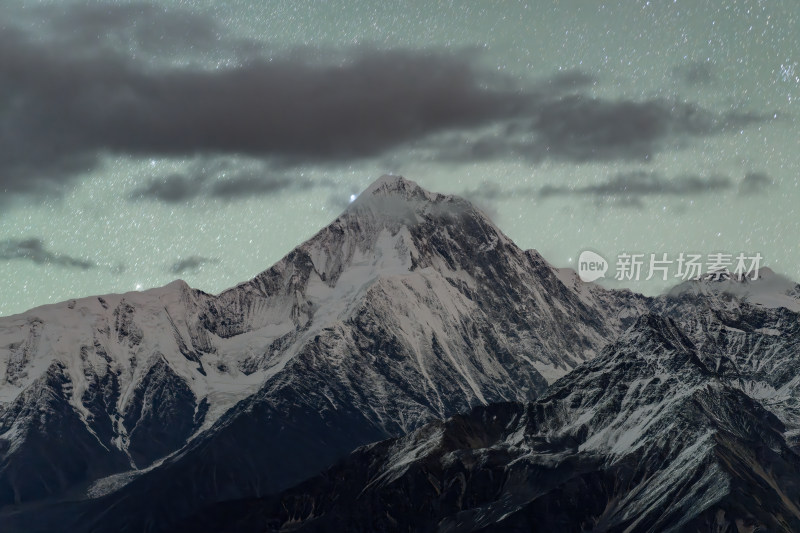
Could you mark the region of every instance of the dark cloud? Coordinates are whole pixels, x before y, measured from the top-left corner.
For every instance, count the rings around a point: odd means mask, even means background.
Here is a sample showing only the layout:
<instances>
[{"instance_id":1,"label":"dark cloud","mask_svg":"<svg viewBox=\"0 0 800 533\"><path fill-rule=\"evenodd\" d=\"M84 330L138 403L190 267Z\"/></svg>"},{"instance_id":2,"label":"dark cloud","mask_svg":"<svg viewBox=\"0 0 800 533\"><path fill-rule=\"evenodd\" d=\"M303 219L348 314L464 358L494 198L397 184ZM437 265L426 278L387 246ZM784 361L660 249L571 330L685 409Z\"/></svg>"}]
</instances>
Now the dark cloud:
<instances>
[{"instance_id":1,"label":"dark cloud","mask_svg":"<svg viewBox=\"0 0 800 533\"><path fill-rule=\"evenodd\" d=\"M90 4L71 3L63 5L31 6L21 9L11 3L0 8L4 20L19 28L36 28L36 39L48 45L79 53L95 52L99 49L109 51L123 50L140 60L158 64L178 63L184 65L191 63L199 64L217 61L229 64L244 61L266 51L265 43L237 38L231 35L211 17L195 13L190 10L142 2L111 5L106 3Z\"/></svg>"},{"instance_id":2,"label":"dark cloud","mask_svg":"<svg viewBox=\"0 0 800 533\"><path fill-rule=\"evenodd\" d=\"M135 191L131 194L131 199L145 198L148 199L154 199L169 203L181 203L195 198L200 195L200 188L205 178L194 178L179 174L172 174L164 178L152 180L145 186Z\"/></svg>"},{"instance_id":3,"label":"dark cloud","mask_svg":"<svg viewBox=\"0 0 800 533\"><path fill-rule=\"evenodd\" d=\"M72 268L76 268L87 270L97 266L93 262L48 250L41 239L33 238L28 239L9 239L0 241L0 260L12 260L19 259L28 260L38 264L48 264Z\"/></svg>"},{"instance_id":4,"label":"dark cloud","mask_svg":"<svg viewBox=\"0 0 800 533\"><path fill-rule=\"evenodd\" d=\"M774 179L767 174L762 172L748 172L740 183L739 190L740 193L749 195L762 193L766 189L774 185Z\"/></svg>"},{"instance_id":5,"label":"dark cloud","mask_svg":"<svg viewBox=\"0 0 800 533\"><path fill-rule=\"evenodd\" d=\"M459 195L478 207L487 214L490 218L495 219L499 217L500 213L497 207L497 201L521 198L534 199L538 196L538 189L525 185L513 187L502 187L495 182L484 181L474 188L460 192Z\"/></svg>"},{"instance_id":6,"label":"dark cloud","mask_svg":"<svg viewBox=\"0 0 800 533\"><path fill-rule=\"evenodd\" d=\"M672 69L672 74L673 78L688 86L708 85L715 81L715 77L713 64L709 61L693 61L688 63L677 66Z\"/></svg>"},{"instance_id":7,"label":"dark cloud","mask_svg":"<svg viewBox=\"0 0 800 533\"><path fill-rule=\"evenodd\" d=\"M531 119L509 121L502 127L477 136L462 132L448 134L437 139L433 156L449 160L468 161L520 157L537 163L548 158L576 163L619 160L628 161L647 161L664 150L685 147L691 139L703 138L737 130L769 119L766 115L744 112L716 113L691 103L677 102L664 99L635 100L621 99L615 100L592 98L582 94L573 94L545 101L530 113Z\"/></svg>"},{"instance_id":8,"label":"dark cloud","mask_svg":"<svg viewBox=\"0 0 800 533\"><path fill-rule=\"evenodd\" d=\"M690 175L677 177L669 179L657 173L642 171L615 174L609 180L597 184L574 187L546 185L539 190L539 195L543 198L558 196L581 196L593 198L601 203L607 203L611 202L621 206L642 207L642 198L649 196L667 195L683 197L708 193L730 189L732 185L731 180L724 176L715 176L705 177Z\"/></svg>"},{"instance_id":9,"label":"dark cloud","mask_svg":"<svg viewBox=\"0 0 800 533\"><path fill-rule=\"evenodd\" d=\"M565 92L583 89L589 86L598 84L598 80L593 76L585 72L578 70L568 70L564 71L559 71L549 78L541 82L541 88L546 90L550 93L560 94Z\"/></svg>"},{"instance_id":10,"label":"dark cloud","mask_svg":"<svg viewBox=\"0 0 800 533\"><path fill-rule=\"evenodd\" d=\"M464 191L458 195L473 201L492 201L508 199L519 197L525 197L536 196L537 192L533 187L524 186L504 188L493 182L484 181L475 188Z\"/></svg>"},{"instance_id":11,"label":"dark cloud","mask_svg":"<svg viewBox=\"0 0 800 533\"><path fill-rule=\"evenodd\" d=\"M249 197L274 195L287 190L303 190L318 186L332 187L332 182L321 180L313 181L304 177L293 177L284 170L276 170L261 161L246 161L242 162L216 158L208 159L203 158L187 165L184 173L173 173L161 178L154 178L130 195L130 200L147 199L157 200L169 203L180 203L199 198L216 198L224 200L232 200Z\"/></svg>"},{"instance_id":12,"label":"dark cloud","mask_svg":"<svg viewBox=\"0 0 800 533\"><path fill-rule=\"evenodd\" d=\"M729 114L719 115L695 105L658 99L639 101L624 100L610 101L574 96L552 103L544 108L534 119L533 129L539 136L536 145L541 155L578 162L620 159L648 159L663 149L688 137L704 137L743 127L763 119L756 115Z\"/></svg>"},{"instance_id":13,"label":"dark cloud","mask_svg":"<svg viewBox=\"0 0 800 533\"><path fill-rule=\"evenodd\" d=\"M208 258L200 256L189 256L189 257L179 260L170 267L169 272L176 275L180 275L189 272L195 271L206 264L214 264L219 263L219 259L215 258Z\"/></svg>"},{"instance_id":14,"label":"dark cloud","mask_svg":"<svg viewBox=\"0 0 800 533\"><path fill-rule=\"evenodd\" d=\"M271 195L289 189L306 189L311 188L314 184L312 181L302 178L291 179L284 176L266 178L254 176L243 176L235 178L218 181L210 188L210 196L227 200L265 195Z\"/></svg>"},{"instance_id":15,"label":"dark cloud","mask_svg":"<svg viewBox=\"0 0 800 533\"><path fill-rule=\"evenodd\" d=\"M491 201L509 198L512 194L510 192L502 188L496 183L484 181L476 187L476 188L464 191L459 195L472 201L476 200L480 201L481 200Z\"/></svg>"},{"instance_id":16,"label":"dark cloud","mask_svg":"<svg viewBox=\"0 0 800 533\"><path fill-rule=\"evenodd\" d=\"M563 72L543 81L523 85L499 73L479 68L475 51L367 50L269 54L262 42L237 41L224 33L209 19L148 4L102 5L47 10L46 24L21 24L6 16L0 40L0 187L8 193L36 193L57 191L78 176L97 167L102 154L157 158L244 157L268 160L277 165L331 163L377 157L418 141L431 147L435 158L471 161L504 157L523 157L535 162L550 158L579 163L590 161L647 159L690 138L714 135L765 120L757 114L719 114L688 103L654 99L640 101L591 98L584 93L598 81L582 71ZM289 186L284 177L239 176L217 183L203 178L201 192L224 198L273 193ZM138 195L175 203L196 196L196 176L177 174L146 184Z\"/></svg>"},{"instance_id":17,"label":"dark cloud","mask_svg":"<svg viewBox=\"0 0 800 533\"><path fill-rule=\"evenodd\" d=\"M480 183L476 188L463 191L459 195L478 207L487 215L495 221L499 216L499 212L496 205L497 200L507 199L512 197L512 193L506 189L501 188L498 184L489 181Z\"/></svg>"},{"instance_id":18,"label":"dark cloud","mask_svg":"<svg viewBox=\"0 0 800 533\"><path fill-rule=\"evenodd\" d=\"M184 157L196 154L240 154L305 162L336 161L372 156L429 133L454 128L467 128L518 115L527 103L528 95L500 84L502 78L487 79L479 73L468 53L440 53L403 50L353 52L348 60L330 64L292 59L253 59L241 65L214 71L190 66L152 67L108 48L93 51L53 48L13 28L0 34L0 72L5 76L0 92L0 172L3 189L16 192L39 188L32 178L56 184L96 166L100 153L155 157Z\"/></svg>"}]
</instances>

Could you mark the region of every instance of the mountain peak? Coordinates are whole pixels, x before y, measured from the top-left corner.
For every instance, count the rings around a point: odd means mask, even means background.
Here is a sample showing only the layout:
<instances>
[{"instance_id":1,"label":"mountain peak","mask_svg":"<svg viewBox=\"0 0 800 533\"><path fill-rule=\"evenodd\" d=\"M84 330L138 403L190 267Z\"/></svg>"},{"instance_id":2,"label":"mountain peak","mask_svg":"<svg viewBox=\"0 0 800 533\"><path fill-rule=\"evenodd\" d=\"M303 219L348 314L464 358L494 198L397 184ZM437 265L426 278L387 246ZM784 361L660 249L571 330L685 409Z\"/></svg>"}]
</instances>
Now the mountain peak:
<instances>
[{"instance_id":1,"label":"mountain peak","mask_svg":"<svg viewBox=\"0 0 800 533\"><path fill-rule=\"evenodd\" d=\"M387 174L382 176L372 183L360 196L369 196L384 195L403 194L409 196L415 196L421 193L431 195L415 182L398 175L391 175Z\"/></svg>"},{"instance_id":2,"label":"mountain peak","mask_svg":"<svg viewBox=\"0 0 800 533\"><path fill-rule=\"evenodd\" d=\"M412 203L418 208L448 200L462 200L456 197L428 191L413 181L397 175L383 175L366 188L351 205L356 206L363 206L367 204L374 203L381 205L386 202L396 203L399 201L403 203Z\"/></svg>"},{"instance_id":3,"label":"mountain peak","mask_svg":"<svg viewBox=\"0 0 800 533\"><path fill-rule=\"evenodd\" d=\"M344 219L355 217L362 224L369 220L378 222L379 226L409 225L413 226L431 217L459 214L469 211L475 211L473 206L467 201L457 196L440 194L426 190L415 182L401 176L385 175L374 182L351 203L343 214Z\"/></svg>"}]
</instances>

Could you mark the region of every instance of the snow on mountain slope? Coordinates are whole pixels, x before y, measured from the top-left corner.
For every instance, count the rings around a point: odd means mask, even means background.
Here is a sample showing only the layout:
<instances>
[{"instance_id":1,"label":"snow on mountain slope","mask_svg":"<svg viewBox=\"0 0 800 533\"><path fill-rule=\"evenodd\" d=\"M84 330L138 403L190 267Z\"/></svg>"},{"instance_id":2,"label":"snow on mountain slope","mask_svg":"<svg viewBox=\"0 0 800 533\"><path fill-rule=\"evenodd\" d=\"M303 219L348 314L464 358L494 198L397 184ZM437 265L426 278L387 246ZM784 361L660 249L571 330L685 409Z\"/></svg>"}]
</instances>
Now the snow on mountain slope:
<instances>
[{"instance_id":1,"label":"snow on mountain slope","mask_svg":"<svg viewBox=\"0 0 800 533\"><path fill-rule=\"evenodd\" d=\"M29 312L0 320L0 338L4 339L0 351L0 402L7 405L44 373L54 360L64 364L71 381L70 404L85 422L95 417L85 402L98 380L112 379L118 392L116 403L107 407L122 414L138 384L157 361L164 361L198 397L207 397L208 390L216 387L245 388L258 381L219 371L217 363L235 361L236 349L230 349L212 335L197 326L197 314L210 297L192 289L180 280L161 288L147 291L80 299L34 309ZM212 356L200 362L199 354Z\"/></svg>"},{"instance_id":2,"label":"snow on mountain slope","mask_svg":"<svg viewBox=\"0 0 800 533\"><path fill-rule=\"evenodd\" d=\"M762 267L757 271L742 275L735 275L728 270L718 273L705 275L702 279L686 281L674 287L666 293L675 298L685 295L703 295L711 299L732 299L753 305L758 305L768 308L775 309L783 307L791 311L800 313L800 284L793 281L767 267Z\"/></svg>"},{"instance_id":3,"label":"snow on mountain slope","mask_svg":"<svg viewBox=\"0 0 800 533\"><path fill-rule=\"evenodd\" d=\"M471 413L428 424L405 436L361 448L327 472L276 496L212 506L176 528L197 531L408 531L430 532L507 531L625 531L648 532L703 531L728 532L762 530L788 532L800 529L800 488L796 481L800 472L800 459L783 440L781 422L757 402L707 368L690 339L669 319L647 314L602 354L551 385L546 394L530 404L504 403L474 409Z\"/></svg>"},{"instance_id":4,"label":"snow on mountain slope","mask_svg":"<svg viewBox=\"0 0 800 533\"><path fill-rule=\"evenodd\" d=\"M769 271L762 279L737 281L733 279L692 281L654 300L652 308L655 313L674 318L696 346L700 358L707 367L772 411L786 426L785 437L794 448L800 444L800 313L795 312L792 305L782 305L787 283L781 279L777 284ZM753 294L758 294L758 302L753 301Z\"/></svg>"},{"instance_id":5,"label":"snow on mountain slope","mask_svg":"<svg viewBox=\"0 0 800 533\"><path fill-rule=\"evenodd\" d=\"M181 493L187 508L204 499L262 494L285 487L325 467L358 445L409 431L427 421L493 401L533 399L552 381L594 355L647 307L649 300L629 292L564 286L556 271L534 251L521 251L481 213L463 199L427 192L406 179L386 176L373 184L335 221L262 274L214 297L177 282L153 291L73 300L0 320L0 503L23 503L46 497L77 498L88 483L104 476L159 463L140 475L119 475L113 479L129 481L136 496L123 496L133 505L154 490L163 490L165 507L176 491L174 479L193 486ZM62 451L48 446L50 435L79 434L82 448ZM46 474L32 480L22 475L30 463ZM285 461L285 454L296 454L296 461ZM37 435L43 445L30 446Z\"/></svg>"},{"instance_id":6,"label":"snow on mountain slope","mask_svg":"<svg viewBox=\"0 0 800 533\"><path fill-rule=\"evenodd\" d=\"M209 336L192 329L193 313L202 297L180 281L163 288L147 292L82 299L44 307L0 320L0 468L0 501L5 503L39 498L98 475L146 464L180 446L202 422L204 413L198 403L205 384L194 385L200 379L212 379L196 358L199 350L208 349ZM72 449L75 440L83 443L76 449ZM69 436L67 443L58 441Z\"/></svg>"}]
</instances>

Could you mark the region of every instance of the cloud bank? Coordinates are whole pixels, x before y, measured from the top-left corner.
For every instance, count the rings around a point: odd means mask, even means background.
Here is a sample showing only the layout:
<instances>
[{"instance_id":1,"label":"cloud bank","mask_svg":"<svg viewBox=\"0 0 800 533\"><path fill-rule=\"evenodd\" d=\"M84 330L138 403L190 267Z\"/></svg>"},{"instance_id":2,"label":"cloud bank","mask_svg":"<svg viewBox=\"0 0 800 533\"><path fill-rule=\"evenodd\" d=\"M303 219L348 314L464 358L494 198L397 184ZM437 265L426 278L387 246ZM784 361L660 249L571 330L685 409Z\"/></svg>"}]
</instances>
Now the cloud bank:
<instances>
[{"instance_id":1,"label":"cloud bank","mask_svg":"<svg viewBox=\"0 0 800 533\"><path fill-rule=\"evenodd\" d=\"M84 270L92 269L96 266L93 262L68 255L48 250L41 239L35 238L27 239L9 239L0 241L0 260L16 260L18 259L27 260L40 265L53 265Z\"/></svg>"},{"instance_id":2,"label":"cloud bank","mask_svg":"<svg viewBox=\"0 0 800 533\"><path fill-rule=\"evenodd\" d=\"M712 176L686 175L669 178L659 173L640 170L635 171L618 173L599 183L575 187L555 185L547 185L539 188L539 196L544 199L558 196L567 197L584 197L625 207L634 207L639 208L644 206L643 199L652 196L670 196L687 197L729 190L734 184L727 176Z\"/></svg>"},{"instance_id":3,"label":"cloud bank","mask_svg":"<svg viewBox=\"0 0 800 533\"><path fill-rule=\"evenodd\" d=\"M215 258L210 258L194 255L176 261L169 269L169 272L176 275L180 275L189 272L193 272L207 264L214 264L219 263L219 259Z\"/></svg>"},{"instance_id":4,"label":"cloud bank","mask_svg":"<svg viewBox=\"0 0 800 533\"><path fill-rule=\"evenodd\" d=\"M378 157L394 150L425 146L434 159L465 162L518 156L535 163L550 158L578 164L595 161L646 160L693 139L718 135L769 119L758 113L719 113L690 102L595 98L589 92L598 81L585 72L573 71L526 83L480 67L477 51L357 48L337 51L270 52L266 42L238 40L224 34L212 19L146 4L70 6L47 12L46 24L32 24L16 11L0 12L8 24L0 35L0 178L0 186L7 193L55 193L98 166L102 156L185 158L254 157L284 167L302 164L326 164ZM230 199L306 186L283 176L240 175L217 183L190 175L172 175L139 187L138 196L175 203L201 195ZM683 76L701 81L707 65L694 65Z\"/></svg>"}]
</instances>

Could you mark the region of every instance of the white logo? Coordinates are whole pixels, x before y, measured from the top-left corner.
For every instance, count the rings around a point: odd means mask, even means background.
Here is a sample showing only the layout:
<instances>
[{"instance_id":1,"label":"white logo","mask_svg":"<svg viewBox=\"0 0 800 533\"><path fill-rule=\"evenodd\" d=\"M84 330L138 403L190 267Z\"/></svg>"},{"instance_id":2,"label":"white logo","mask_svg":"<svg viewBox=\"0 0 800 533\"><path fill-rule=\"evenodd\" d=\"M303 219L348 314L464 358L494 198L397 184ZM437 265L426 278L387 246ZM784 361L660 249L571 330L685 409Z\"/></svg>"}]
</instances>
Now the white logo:
<instances>
[{"instance_id":1,"label":"white logo","mask_svg":"<svg viewBox=\"0 0 800 533\"><path fill-rule=\"evenodd\" d=\"M578 268L578 273L581 280L585 282L592 282L602 277L605 277L605 274L608 269L608 263L603 257L596 253L588 250L581 252L579 257Z\"/></svg>"}]
</instances>

